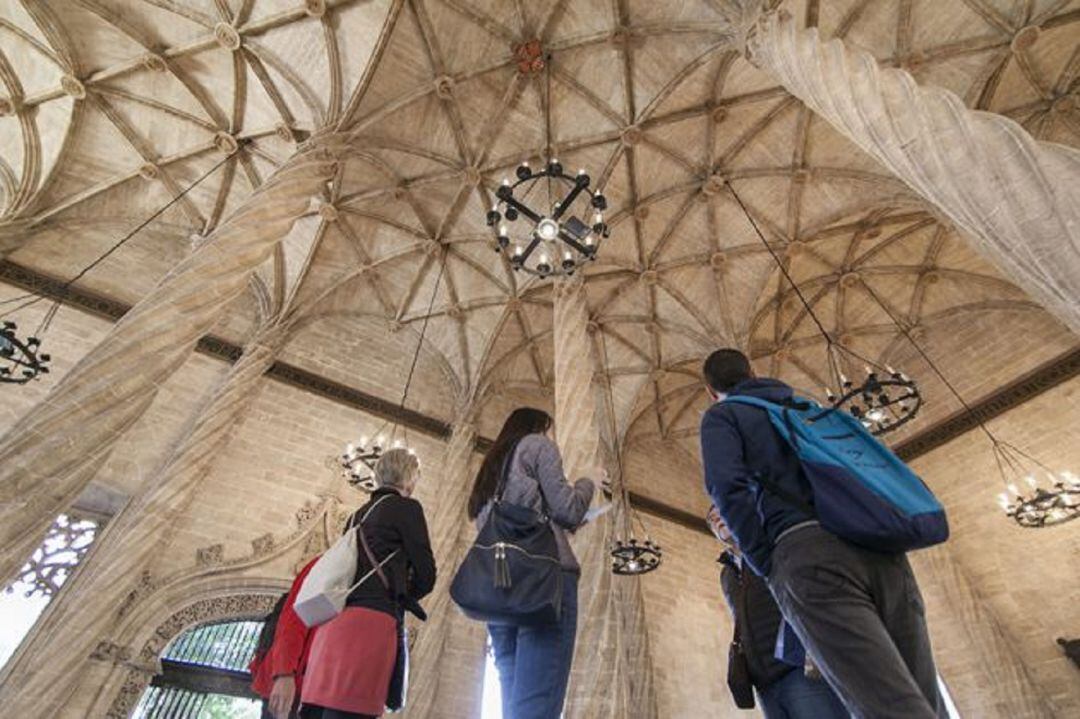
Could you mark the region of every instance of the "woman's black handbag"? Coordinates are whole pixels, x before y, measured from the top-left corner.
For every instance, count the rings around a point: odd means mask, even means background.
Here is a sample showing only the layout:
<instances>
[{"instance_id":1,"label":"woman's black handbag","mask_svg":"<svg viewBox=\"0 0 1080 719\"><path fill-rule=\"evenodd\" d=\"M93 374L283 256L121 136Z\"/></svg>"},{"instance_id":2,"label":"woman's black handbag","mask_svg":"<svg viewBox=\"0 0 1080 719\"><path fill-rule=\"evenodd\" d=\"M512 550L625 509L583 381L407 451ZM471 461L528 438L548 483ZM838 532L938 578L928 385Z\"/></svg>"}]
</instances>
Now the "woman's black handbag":
<instances>
[{"instance_id":1,"label":"woman's black handbag","mask_svg":"<svg viewBox=\"0 0 1080 719\"><path fill-rule=\"evenodd\" d=\"M457 571L450 588L451 598L469 618L490 624L505 625L539 625L556 623L560 616L562 592L562 574L556 540L548 517L527 507L504 502L502 498L513 450L504 465L502 476L487 520Z\"/></svg>"}]
</instances>

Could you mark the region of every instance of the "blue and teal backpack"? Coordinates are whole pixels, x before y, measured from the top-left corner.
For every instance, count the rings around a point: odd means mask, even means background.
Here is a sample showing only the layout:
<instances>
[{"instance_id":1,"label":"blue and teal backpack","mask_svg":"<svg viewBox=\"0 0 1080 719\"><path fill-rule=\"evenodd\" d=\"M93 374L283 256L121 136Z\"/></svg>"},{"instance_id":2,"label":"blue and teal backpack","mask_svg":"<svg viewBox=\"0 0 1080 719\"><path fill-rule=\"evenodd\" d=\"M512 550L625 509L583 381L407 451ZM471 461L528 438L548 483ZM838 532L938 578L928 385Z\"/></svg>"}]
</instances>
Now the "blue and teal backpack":
<instances>
[{"instance_id":1,"label":"blue and teal backpack","mask_svg":"<svg viewBox=\"0 0 1080 719\"><path fill-rule=\"evenodd\" d=\"M943 542L949 537L949 530L944 508L921 479L886 446L873 437L860 421L845 411L822 408L814 402L798 398L786 404L778 404L749 396L733 395L725 398L724 402L754 406L766 411L774 428L796 453L813 492L813 507L773 484L766 476L756 478L766 490L816 516L824 529L855 544L877 551L898 552L927 547Z\"/></svg>"}]
</instances>

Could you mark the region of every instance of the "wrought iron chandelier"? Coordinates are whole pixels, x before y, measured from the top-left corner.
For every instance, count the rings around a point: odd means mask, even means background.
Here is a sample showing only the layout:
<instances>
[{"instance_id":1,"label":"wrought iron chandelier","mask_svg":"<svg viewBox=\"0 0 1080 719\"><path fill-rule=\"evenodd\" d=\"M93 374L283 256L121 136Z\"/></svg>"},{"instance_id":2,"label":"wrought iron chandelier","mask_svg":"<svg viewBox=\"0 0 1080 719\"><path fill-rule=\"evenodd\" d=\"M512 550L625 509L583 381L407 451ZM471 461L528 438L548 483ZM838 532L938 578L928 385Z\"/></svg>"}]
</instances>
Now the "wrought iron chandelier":
<instances>
[{"instance_id":1,"label":"wrought iron chandelier","mask_svg":"<svg viewBox=\"0 0 1080 719\"><path fill-rule=\"evenodd\" d=\"M375 467L385 451L390 448L397 449L404 448L415 455L414 449L407 446L407 428L402 428L402 438L397 438L398 424L387 421L379 428L374 437L361 436L357 442L348 444L338 460L345 480L351 486L365 492L373 492L377 487L374 473ZM406 379L398 409L404 410L435 301L446 266L444 258L439 270ZM387 438L385 431L390 426L390 437Z\"/></svg>"},{"instance_id":2,"label":"wrought iron chandelier","mask_svg":"<svg viewBox=\"0 0 1080 719\"><path fill-rule=\"evenodd\" d=\"M1080 478L1067 470L1056 475L1042 463L1023 451L991 435L993 453L1006 491L998 495L999 504L1004 512L1022 527L1037 528L1058 525L1080 516Z\"/></svg>"},{"instance_id":3,"label":"wrought iron chandelier","mask_svg":"<svg viewBox=\"0 0 1080 719\"><path fill-rule=\"evenodd\" d=\"M541 168L535 170L525 161L516 168L514 181L506 177L496 191L496 202L486 216L487 225L493 229L496 252L508 254L510 267L540 277L571 275L588 262L595 260L599 245L611 233L602 215L608 206L607 197L591 187L592 179L584 168L573 175L568 174L563 165L551 152L551 56L544 63L546 86L544 106L547 158Z\"/></svg>"},{"instance_id":4,"label":"wrought iron chandelier","mask_svg":"<svg viewBox=\"0 0 1080 719\"><path fill-rule=\"evenodd\" d=\"M609 554L611 558L611 571L617 576L631 576L645 574L659 568L664 557L661 546L652 540L643 521L631 503L629 489L624 473L617 425L615 417L610 370L607 353L606 338L600 328L607 387L606 397L618 473L612 488L613 518L614 536ZM639 539L637 528L642 533Z\"/></svg>"},{"instance_id":5,"label":"wrought iron chandelier","mask_svg":"<svg viewBox=\"0 0 1080 719\"><path fill-rule=\"evenodd\" d=\"M786 267L768 241L732 184L725 179L726 186L778 268L790 285L825 341L826 363L832 381L839 391L834 392L830 386L823 389L831 409L841 409L849 412L876 436L891 432L915 418L922 404L922 397L916 382L904 373L865 357L838 341L825 328ZM861 363L865 371L860 377L849 369ZM869 287L864 284L867 290L880 303Z\"/></svg>"},{"instance_id":6,"label":"wrought iron chandelier","mask_svg":"<svg viewBox=\"0 0 1080 719\"><path fill-rule=\"evenodd\" d=\"M70 289L74 284L120 248L247 146L253 142L244 137L238 141L233 150L188 186L77 273L60 285L49 308L32 336L22 340L16 335L17 323L13 320L2 319L47 299L45 295L37 295L32 292L19 295L0 302L0 306L16 303L20 304L0 314L0 383L24 384L49 372L50 354L41 352L41 339L52 323Z\"/></svg>"},{"instance_id":7,"label":"wrought iron chandelier","mask_svg":"<svg viewBox=\"0 0 1080 719\"><path fill-rule=\"evenodd\" d=\"M6 319L0 329L0 382L22 384L38 378L49 371L48 365L51 359L49 354L40 352L40 339L35 336L30 336L23 340L17 336L17 323Z\"/></svg>"},{"instance_id":8,"label":"wrought iron chandelier","mask_svg":"<svg viewBox=\"0 0 1080 719\"><path fill-rule=\"evenodd\" d=\"M829 386L825 388L826 396L831 407L848 411L856 418L874 435L881 435L896 429L915 418L922 404L922 396L916 383L904 373L861 356L827 336L827 356L830 373L840 392L836 395ZM847 376L842 369L842 361L850 364L855 360L863 362L864 372L857 382Z\"/></svg>"},{"instance_id":9,"label":"wrought iron chandelier","mask_svg":"<svg viewBox=\"0 0 1080 719\"><path fill-rule=\"evenodd\" d=\"M551 159L537 172L526 162L517 167L515 183L505 178L496 193L499 202L487 213L487 224L495 229L496 250L508 254L511 267L538 276L571 275L586 262L595 260L599 241L609 236L609 227L604 223L603 212L607 207L607 200L601 193L590 189L591 179L583 168L574 176L567 174L558 159ZM552 185L564 187L566 192L547 209L535 209L527 203L527 197L546 179L549 201L553 193ZM587 224L575 214L574 204L578 204L577 213L583 215L591 214L591 223Z\"/></svg>"}]
</instances>

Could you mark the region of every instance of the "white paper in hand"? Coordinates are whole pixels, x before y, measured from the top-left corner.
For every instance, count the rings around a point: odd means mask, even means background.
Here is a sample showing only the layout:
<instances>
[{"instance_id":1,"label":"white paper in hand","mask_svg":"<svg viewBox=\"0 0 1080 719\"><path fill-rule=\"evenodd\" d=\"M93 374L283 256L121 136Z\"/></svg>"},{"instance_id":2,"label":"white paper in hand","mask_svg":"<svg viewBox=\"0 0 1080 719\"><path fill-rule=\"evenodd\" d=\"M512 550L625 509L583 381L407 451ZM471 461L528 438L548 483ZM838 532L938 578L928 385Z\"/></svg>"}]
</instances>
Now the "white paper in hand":
<instances>
[{"instance_id":1,"label":"white paper in hand","mask_svg":"<svg viewBox=\"0 0 1080 719\"><path fill-rule=\"evenodd\" d=\"M592 508L587 511L583 519L583 524L591 522L609 512L614 507L613 503L609 503Z\"/></svg>"}]
</instances>

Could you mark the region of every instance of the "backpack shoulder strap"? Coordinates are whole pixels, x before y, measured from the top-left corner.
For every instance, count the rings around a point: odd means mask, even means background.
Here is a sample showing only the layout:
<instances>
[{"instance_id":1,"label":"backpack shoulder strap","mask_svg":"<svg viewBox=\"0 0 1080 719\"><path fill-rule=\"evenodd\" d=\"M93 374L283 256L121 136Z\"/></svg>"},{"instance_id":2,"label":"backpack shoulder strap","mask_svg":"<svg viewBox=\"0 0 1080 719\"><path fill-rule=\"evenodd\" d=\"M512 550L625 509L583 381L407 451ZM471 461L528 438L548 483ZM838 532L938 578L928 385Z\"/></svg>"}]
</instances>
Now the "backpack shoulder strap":
<instances>
[{"instance_id":1,"label":"backpack shoulder strap","mask_svg":"<svg viewBox=\"0 0 1080 719\"><path fill-rule=\"evenodd\" d=\"M794 401L784 404L773 403L759 398L741 395L735 395L724 398L723 402L730 402L758 408L769 413L771 426L777 427L771 420L771 416L775 414L781 414L788 434L781 437L791 446L794 451L798 452L798 437L791 414L792 409L798 410L810 407L809 403ZM817 516L813 506L776 484L772 478L760 473L755 473L755 478L761 486L784 501L810 515Z\"/></svg>"}]
</instances>

